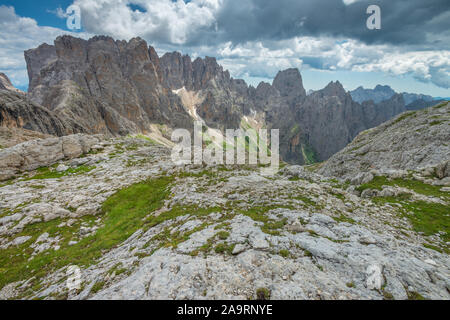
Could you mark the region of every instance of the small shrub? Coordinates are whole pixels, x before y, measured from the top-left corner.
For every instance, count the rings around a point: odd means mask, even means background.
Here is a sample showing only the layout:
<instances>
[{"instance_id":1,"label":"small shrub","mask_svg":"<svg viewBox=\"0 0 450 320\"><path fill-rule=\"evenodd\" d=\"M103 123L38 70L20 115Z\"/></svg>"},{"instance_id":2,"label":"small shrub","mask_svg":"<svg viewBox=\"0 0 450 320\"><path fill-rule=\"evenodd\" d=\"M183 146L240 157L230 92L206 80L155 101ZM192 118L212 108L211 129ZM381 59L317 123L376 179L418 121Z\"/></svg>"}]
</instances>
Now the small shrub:
<instances>
[{"instance_id":1,"label":"small shrub","mask_svg":"<svg viewBox=\"0 0 450 320\"><path fill-rule=\"evenodd\" d=\"M269 289L265 288L258 288L256 291L256 296L257 300L270 300L271 293Z\"/></svg>"}]
</instances>

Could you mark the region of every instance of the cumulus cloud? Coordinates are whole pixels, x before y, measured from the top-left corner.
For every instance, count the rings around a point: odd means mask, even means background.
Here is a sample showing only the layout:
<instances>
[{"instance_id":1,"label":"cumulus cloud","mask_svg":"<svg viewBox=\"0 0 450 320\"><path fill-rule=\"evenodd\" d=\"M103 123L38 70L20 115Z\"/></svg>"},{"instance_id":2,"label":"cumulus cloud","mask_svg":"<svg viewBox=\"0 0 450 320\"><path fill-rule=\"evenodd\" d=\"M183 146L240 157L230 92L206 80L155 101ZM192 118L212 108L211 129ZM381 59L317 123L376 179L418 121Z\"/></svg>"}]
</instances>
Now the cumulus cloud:
<instances>
[{"instance_id":1,"label":"cumulus cloud","mask_svg":"<svg viewBox=\"0 0 450 320\"><path fill-rule=\"evenodd\" d=\"M178 48L191 54L216 56L220 61L234 76L271 77L280 69L291 67L306 67L329 70L377 71L395 74L411 74L422 81L430 81L439 86L448 88L448 82L445 77L450 69L447 57L450 46L450 6L447 0L376 0L377 4L382 8L382 30L375 31L366 29L366 10L373 0L357 0L194 0L187 2L180 0L75 0L81 9L84 28L91 33L104 34L126 39L137 35L162 48ZM133 9L133 5L139 6L140 10Z\"/></svg>"},{"instance_id":2,"label":"cumulus cloud","mask_svg":"<svg viewBox=\"0 0 450 320\"><path fill-rule=\"evenodd\" d=\"M328 37L295 37L291 39L278 41L255 41L234 45L230 41L215 47L204 47L194 48L197 56L212 55L218 58L219 63L231 71L232 76L239 77L273 78L278 71L295 66L300 69L313 69L333 71L380 72L396 76L403 75L410 75L423 82L430 82L442 88L450 88L450 52L445 50L412 51L404 52L402 47L383 44L377 45L368 45L357 40L339 39Z\"/></svg>"},{"instance_id":3,"label":"cumulus cloud","mask_svg":"<svg viewBox=\"0 0 450 320\"><path fill-rule=\"evenodd\" d=\"M449 88L450 58L450 5L448 0L376 0L382 11L382 29L373 31L366 28L366 10L369 4L374 4L373 0L194 0L73 0L81 8L82 24L86 34L75 34L86 38L90 34L106 34L118 39L129 39L136 36L144 38L160 52L176 50L196 56L213 56L236 77L272 78L278 71L289 67L308 68L320 70L349 70L359 72L382 72L395 75L411 75L420 81L433 83L443 88ZM68 32L54 28L38 26L35 20L15 15L13 7L4 7L0 8L0 53L3 58L0 63L0 69L9 73L19 86L26 83L25 63L22 52L43 42L51 43L57 36ZM60 7L54 13L62 18L66 17L64 10Z\"/></svg>"},{"instance_id":4,"label":"cumulus cloud","mask_svg":"<svg viewBox=\"0 0 450 320\"><path fill-rule=\"evenodd\" d=\"M407 52L403 53L399 52L394 52L383 56L378 59L363 65L354 67L354 71L378 71L391 73L395 75L412 74L418 81L428 82L430 81L440 87L450 89L450 51L419 51L417 52Z\"/></svg>"},{"instance_id":5,"label":"cumulus cloud","mask_svg":"<svg viewBox=\"0 0 450 320\"><path fill-rule=\"evenodd\" d=\"M366 43L377 43L434 45L436 32L440 33L442 46L450 47L450 36L446 31L450 30L450 5L448 0L378 0L374 2L382 8L382 29L375 32L366 28L367 6L374 4L373 0L196 0L189 1L177 0L74 0L82 8L84 27L93 33L103 33L127 38L134 34L173 44L204 45L213 45L230 41L234 43L242 43L255 40L279 40L302 36L336 36L356 39ZM137 6L143 10L137 10L132 7Z\"/></svg>"},{"instance_id":6,"label":"cumulus cloud","mask_svg":"<svg viewBox=\"0 0 450 320\"><path fill-rule=\"evenodd\" d=\"M77 0L73 2L81 8L84 28L93 33L99 33L127 39L136 35L156 41L175 44L184 44L191 41L203 30L216 30L216 16L221 6L222 0L193 0L187 3L181 0L176 1L166 0L153 0L149 1L141 0L128 1L124 0ZM143 11L133 9L130 5L138 5Z\"/></svg>"}]
</instances>

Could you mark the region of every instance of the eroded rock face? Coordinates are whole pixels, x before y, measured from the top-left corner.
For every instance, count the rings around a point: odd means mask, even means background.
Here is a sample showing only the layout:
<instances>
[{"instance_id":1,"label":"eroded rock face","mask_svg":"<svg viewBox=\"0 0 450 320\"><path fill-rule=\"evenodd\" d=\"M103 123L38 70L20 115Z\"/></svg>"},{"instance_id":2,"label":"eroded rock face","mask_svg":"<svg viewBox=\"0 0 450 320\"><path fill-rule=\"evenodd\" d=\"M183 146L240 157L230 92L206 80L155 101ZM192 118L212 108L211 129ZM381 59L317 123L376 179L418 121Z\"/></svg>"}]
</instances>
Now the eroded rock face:
<instances>
[{"instance_id":1,"label":"eroded rock face","mask_svg":"<svg viewBox=\"0 0 450 320\"><path fill-rule=\"evenodd\" d=\"M74 123L70 124L66 123L65 119L52 112L47 109L28 100L25 95L12 91L0 90L0 126L6 128L16 128L30 130L52 135L60 136L76 132L80 132L82 128Z\"/></svg>"},{"instance_id":2,"label":"eroded rock face","mask_svg":"<svg viewBox=\"0 0 450 320\"><path fill-rule=\"evenodd\" d=\"M374 127L404 111L404 103L401 96L395 96L390 100L379 103L368 102L361 105L353 101L350 94L346 92L341 83L337 82L332 82L323 89L306 96L302 94L292 97L283 98L279 92L270 94L266 104L268 121L273 128L280 128L281 139L280 144L284 160L303 164L318 161L324 161L350 143L359 132ZM259 91L266 97L273 90L264 85Z\"/></svg>"},{"instance_id":3,"label":"eroded rock face","mask_svg":"<svg viewBox=\"0 0 450 320\"><path fill-rule=\"evenodd\" d=\"M189 57L175 52L165 54L161 59L162 70L165 75L165 84L173 90L186 90L196 92L202 99L195 107L197 114L211 127L220 129L229 128L238 128L244 116L259 114L269 129L280 129L280 152L284 161L302 164L325 160L348 144L361 131L378 125L405 110L401 96L394 97L390 100L379 103L367 102L362 105L355 103L339 82L332 82L325 88L307 96L298 69L289 69L278 73L272 84L261 82L256 89L241 80L232 79L212 58L198 59L192 63Z\"/></svg>"},{"instance_id":4,"label":"eroded rock face","mask_svg":"<svg viewBox=\"0 0 450 320\"><path fill-rule=\"evenodd\" d=\"M306 96L306 92L303 86L302 78L298 69L288 69L278 73L273 82L273 87L279 91L282 96L287 97L291 100L297 98L301 98Z\"/></svg>"},{"instance_id":5,"label":"eroded rock face","mask_svg":"<svg viewBox=\"0 0 450 320\"><path fill-rule=\"evenodd\" d=\"M448 143L450 139L450 104L446 102L434 107L414 112L408 112L373 129L363 132L350 144L346 148L329 159L319 171L322 175L352 178L360 172L375 170L383 172L407 170L415 170L431 168L430 174L435 173L433 168L437 167L435 172L441 179L446 177L448 159L450 159L450 147Z\"/></svg>"},{"instance_id":6,"label":"eroded rock face","mask_svg":"<svg viewBox=\"0 0 450 320\"><path fill-rule=\"evenodd\" d=\"M121 134L143 132L149 129L151 123L168 124L174 127L190 127L191 120L183 108L178 97L163 87L162 75L158 57L153 48L149 48L144 40L137 38L128 41L115 41L110 37L97 36L88 41L68 36L56 38L54 46L45 45L25 52L30 79L29 94L31 99L56 113L61 114L82 126L85 132Z\"/></svg>"},{"instance_id":7,"label":"eroded rock face","mask_svg":"<svg viewBox=\"0 0 450 320\"><path fill-rule=\"evenodd\" d=\"M51 135L45 134L35 131L25 129L21 128L14 128L16 127L11 128L0 126L0 149L4 149L27 141L39 139L43 139L52 137Z\"/></svg>"}]
</instances>

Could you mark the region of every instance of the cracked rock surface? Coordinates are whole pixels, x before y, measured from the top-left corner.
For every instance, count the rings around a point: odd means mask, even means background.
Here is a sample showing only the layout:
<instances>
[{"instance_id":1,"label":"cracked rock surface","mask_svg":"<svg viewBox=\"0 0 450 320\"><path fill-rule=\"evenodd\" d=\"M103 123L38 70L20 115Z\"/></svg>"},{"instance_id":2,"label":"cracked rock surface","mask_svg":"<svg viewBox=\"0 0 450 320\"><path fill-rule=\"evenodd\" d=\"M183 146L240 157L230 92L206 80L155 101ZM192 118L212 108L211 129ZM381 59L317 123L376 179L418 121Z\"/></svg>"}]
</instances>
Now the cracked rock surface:
<instances>
[{"instance_id":1,"label":"cracked rock surface","mask_svg":"<svg viewBox=\"0 0 450 320\"><path fill-rule=\"evenodd\" d=\"M259 167L243 166L194 166L176 167L170 160L170 149L136 138L104 139L96 137L94 152L61 158L45 170L26 171L0 186L0 299L20 298L63 299L255 299L257 289L266 288L274 299L406 299L411 298L450 299L450 272L448 250L448 210L443 222L432 230L426 229L414 204L427 203L449 209L448 185L442 185L442 179L419 172L403 178L379 175L364 177L353 185L338 179L327 178L300 166L285 166L274 176L263 175ZM387 185L378 190L376 185L362 185L382 193L361 198L361 182L374 183L381 179ZM74 266L80 270L78 279L73 279ZM136 208L143 204L144 209L135 216Z\"/></svg>"}]
</instances>

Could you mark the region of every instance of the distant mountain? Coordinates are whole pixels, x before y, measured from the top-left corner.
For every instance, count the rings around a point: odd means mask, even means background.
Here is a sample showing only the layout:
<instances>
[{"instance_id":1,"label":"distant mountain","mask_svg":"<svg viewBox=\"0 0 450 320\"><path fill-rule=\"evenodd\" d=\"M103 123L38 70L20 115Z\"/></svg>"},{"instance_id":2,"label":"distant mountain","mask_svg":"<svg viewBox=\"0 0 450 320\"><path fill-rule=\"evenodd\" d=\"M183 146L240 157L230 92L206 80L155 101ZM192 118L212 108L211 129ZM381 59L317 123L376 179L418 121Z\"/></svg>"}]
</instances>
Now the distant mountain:
<instances>
[{"instance_id":1,"label":"distant mountain","mask_svg":"<svg viewBox=\"0 0 450 320\"><path fill-rule=\"evenodd\" d=\"M404 101L405 99L405 104L408 105L416 101L420 100L431 103L430 104L426 106L431 106L435 104L434 102L433 104L434 98L428 95L419 94L409 93L403 93Z\"/></svg>"},{"instance_id":2,"label":"distant mountain","mask_svg":"<svg viewBox=\"0 0 450 320\"><path fill-rule=\"evenodd\" d=\"M350 92L354 101L361 103L367 101L372 100L376 103L387 100L397 93L389 86L378 85L373 89L367 89L360 87ZM428 95L409 93L402 93L406 106L418 100L422 100L426 102L431 102L435 99Z\"/></svg>"},{"instance_id":3,"label":"distant mountain","mask_svg":"<svg viewBox=\"0 0 450 320\"><path fill-rule=\"evenodd\" d=\"M361 86L354 90L349 92L351 95L354 101L360 103L371 100L377 103L389 99L397 93L389 86L378 85L373 89L366 89Z\"/></svg>"}]
</instances>

